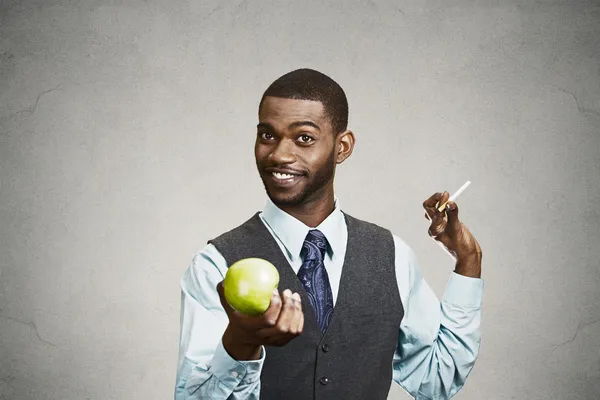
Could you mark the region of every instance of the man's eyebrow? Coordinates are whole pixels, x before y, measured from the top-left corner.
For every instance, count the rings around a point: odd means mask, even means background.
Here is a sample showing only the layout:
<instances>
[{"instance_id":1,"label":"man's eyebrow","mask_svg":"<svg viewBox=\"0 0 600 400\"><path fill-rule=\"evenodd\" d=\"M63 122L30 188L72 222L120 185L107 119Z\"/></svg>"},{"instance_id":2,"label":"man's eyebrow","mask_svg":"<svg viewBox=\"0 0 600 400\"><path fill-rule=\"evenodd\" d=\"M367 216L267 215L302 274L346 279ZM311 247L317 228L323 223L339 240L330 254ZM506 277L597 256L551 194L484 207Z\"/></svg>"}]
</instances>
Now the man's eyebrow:
<instances>
[{"instance_id":1,"label":"man's eyebrow","mask_svg":"<svg viewBox=\"0 0 600 400\"><path fill-rule=\"evenodd\" d=\"M273 128L269 123L261 122L257 124L257 128L265 128L269 130L273 130Z\"/></svg>"},{"instance_id":2,"label":"man's eyebrow","mask_svg":"<svg viewBox=\"0 0 600 400\"><path fill-rule=\"evenodd\" d=\"M309 126L319 131L321 130L319 126L315 123L311 121L305 120L307 121L296 121L290 124L288 127L290 129L306 126ZM272 125L268 123L264 122L260 122L257 124L257 128L264 128L273 131L274 129Z\"/></svg>"},{"instance_id":3,"label":"man's eyebrow","mask_svg":"<svg viewBox=\"0 0 600 400\"><path fill-rule=\"evenodd\" d=\"M308 126L312 127L317 130L320 131L320 127L315 123L311 121L298 121L291 123L289 126L290 129L304 126Z\"/></svg>"}]
</instances>

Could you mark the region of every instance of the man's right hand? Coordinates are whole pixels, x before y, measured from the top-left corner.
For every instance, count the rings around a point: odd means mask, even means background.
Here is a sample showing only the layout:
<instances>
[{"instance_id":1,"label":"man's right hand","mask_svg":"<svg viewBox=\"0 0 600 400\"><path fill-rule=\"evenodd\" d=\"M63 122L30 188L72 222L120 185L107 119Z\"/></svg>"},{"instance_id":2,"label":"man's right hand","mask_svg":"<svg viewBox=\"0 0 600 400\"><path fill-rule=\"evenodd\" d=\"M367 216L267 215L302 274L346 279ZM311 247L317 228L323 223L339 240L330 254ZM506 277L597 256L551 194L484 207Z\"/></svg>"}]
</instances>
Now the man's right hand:
<instances>
[{"instance_id":1,"label":"man's right hand","mask_svg":"<svg viewBox=\"0 0 600 400\"><path fill-rule=\"evenodd\" d=\"M245 315L233 309L225 298L221 281L217 286L221 303L229 318L229 323L223 336L223 346L233 359L240 360L259 360L261 353L261 346L265 345L274 346L283 346L303 332L304 319L300 297L297 293L293 293L288 289L284 290L281 298L276 288L272 296L269 308L260 316L251 316Z\"/></svg>"}]
</instances>

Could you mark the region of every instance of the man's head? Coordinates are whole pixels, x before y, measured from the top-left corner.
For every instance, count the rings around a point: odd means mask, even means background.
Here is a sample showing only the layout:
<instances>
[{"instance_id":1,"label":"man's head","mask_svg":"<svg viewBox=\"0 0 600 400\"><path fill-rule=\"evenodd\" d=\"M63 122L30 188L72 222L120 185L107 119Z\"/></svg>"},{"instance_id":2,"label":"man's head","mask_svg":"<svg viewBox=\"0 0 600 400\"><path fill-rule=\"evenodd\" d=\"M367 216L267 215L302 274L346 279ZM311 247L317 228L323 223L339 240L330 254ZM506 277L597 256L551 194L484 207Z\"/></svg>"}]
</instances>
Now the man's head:
<instances>
[{"instance_id":1,"label":"man's head","mask_svg":"<svg viewBox=\"0 0 600 400\"><path fill-rule=\"evenodd\" d=\"M259 121L255 149L257 167L267 193L273 202L281 207L293 207L333 197L333 182L336 164L343 162L351 153L354 145L354 135L347 130L348 112L348 104L343 90L334 80L319 72L308 69L300 69L284 75L271 84L262 97L259 108Z\"/></svg>"},{"instance_id":2,"label":"man's head","mask_svg":"<svg viewBox=\"0 0 600 400\"><path fill-rule=\"evenodd\" d=\"M348 119L348 104L346 96L343 90L338 83L323 73L310 69L298 69L282 76L272 83L264 93L259 106L259 114L266 96L289 99L304 100L309 100L319 102L323 105L325 115L330 121L334 134L338 134L343 132L347 129Z\"/></svg>"}]
</instances>

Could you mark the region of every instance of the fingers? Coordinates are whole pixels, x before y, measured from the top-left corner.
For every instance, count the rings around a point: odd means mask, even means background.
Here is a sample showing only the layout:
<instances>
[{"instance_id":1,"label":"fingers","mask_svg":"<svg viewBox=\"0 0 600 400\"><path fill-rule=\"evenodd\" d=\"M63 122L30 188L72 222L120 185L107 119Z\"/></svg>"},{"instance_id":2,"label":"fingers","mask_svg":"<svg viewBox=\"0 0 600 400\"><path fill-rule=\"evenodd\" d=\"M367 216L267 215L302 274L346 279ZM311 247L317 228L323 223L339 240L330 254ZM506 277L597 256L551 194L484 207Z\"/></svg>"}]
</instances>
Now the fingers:
<instances>
[{"instance_id":1,"label":"fingers","mask_svg":"<svg viewBox=\"0 0 600 400\"><path fill-rule=\"evenodd\" d=\"M431 223L428 232L429 235L434 238L441 234L446 228L447 221L446 218L446 211L440 211L437 209L438 205L448 201L449 193L445 191L446 192L440 193L441 192L436 193L426 200L424 201L423 206L426 211L426 217Z\"/></svg>"},{"instance_id":2,"label":"fingers","mask_svg":"<svg viewBox=\"0 0 600 400\"><path fill-rule=\"evenodd\" d=\"M296 321L295 332L300 335L303 331L304 319L304 315L302 309L301 299L299 294L298 293L294 293L292 297L293 297L295 305L297 309L297 316Z\"/></svg>"},{"instance_id":3,"label":"fingers","mask_svg":"<svg viewBox=\"0 0 600 400\"><path fill-rule=\"evenodd\" d=\"M277 289L275 289L273 293L269 307L263 315L263 319L265 323L269 326L276 326L282 307L282 300Z\"/></svg>"},{"instance_id":4,"label":"fingers","mask_svg":"<svg viewBox=\"0 0 600 400\"><path fill-rule=\"evenodd\" d=\"M259 336L265 339L269 344L277 346L282 346L297 336L302 333L304 320L301 304L301 297L296 293L292 294L291 290L287 289L283 293L283 302L280 315L275 326L265 328L259 332Z\"/></svg>"},{"instance_id":5,"label":"fingers","mask_svg":"<svg viewBox=\"0 0 600 400\"><path fill-rule=\"evenodd\" d=\"M288 289L284 290L281 297L277 289L273 291L269 307L261 316L249 316L238 312L230 306L225 297L222 282L217 285L217 290L222 305L228 316L230 323L237 327L238 332L245 332L244 335L248 335L249 341L253 343L280 346L284 345L288 342L302 333L304 324L304 317L301 302L301 296L297 293L293 293Z\"/></svg>"},{"instance_id":6,"label":"fingers","mask_svg":"<svg viewBox=\"0 0 600 400\"><path fill-rule=\"evenodd\" d=\"M423 206L426 210L429 208L435 208L436 205L442 197L443 193L439 192L437 192L423 202Z\"/></svg>"},{"instance_id":7,"label":"fingers","mask_svg":"<svg viewBox=\"0 0 600 400\"><path fill-rule=\"evenodd\" d=\"M434 194L423 202L423 206L426 211L426 218L431 220L438 216L443 216L445 212L437 210L437 206L447 201L449 197L449 193L445 191L442 193L438 192Z\"/></svg>"},{"instance_id":8,"label":"fingers","mask_svg":"<svg viewBox=\"0 0 600 400\"><path fill-rule=\"evenodd\" d=\"M294 320L295 314L297 309L293 298L291 290L287 289L283 293L283 304L282 309L277 322L277 328L283 333L290 332L291 325Z\"/></svg>"}]
</instances>

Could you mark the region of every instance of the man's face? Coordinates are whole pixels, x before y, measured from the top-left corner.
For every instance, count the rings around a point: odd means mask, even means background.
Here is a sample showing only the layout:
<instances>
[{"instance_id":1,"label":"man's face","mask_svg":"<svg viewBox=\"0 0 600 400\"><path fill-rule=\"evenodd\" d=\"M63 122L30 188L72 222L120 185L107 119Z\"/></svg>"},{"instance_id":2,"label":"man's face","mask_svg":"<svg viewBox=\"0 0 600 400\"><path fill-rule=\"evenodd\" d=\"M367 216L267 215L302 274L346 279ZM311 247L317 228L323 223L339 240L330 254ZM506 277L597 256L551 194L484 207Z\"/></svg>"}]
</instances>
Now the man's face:
<instances>
[{"instance_id":1,"label":"man's face","mask_svg":"<svg viewBox=\"0 0 600 400\"><path fill-rule=\"evenodd\" d=\"M266 96L259 111L259 121L255 146L255 155L257 167L269 197L277 206L295 206L317 199L328 189L333 187L333 179L335 171L335 140L330 121L325 115L322 103L317 101L288 99Z\"/></svg>"}]
</instances>

